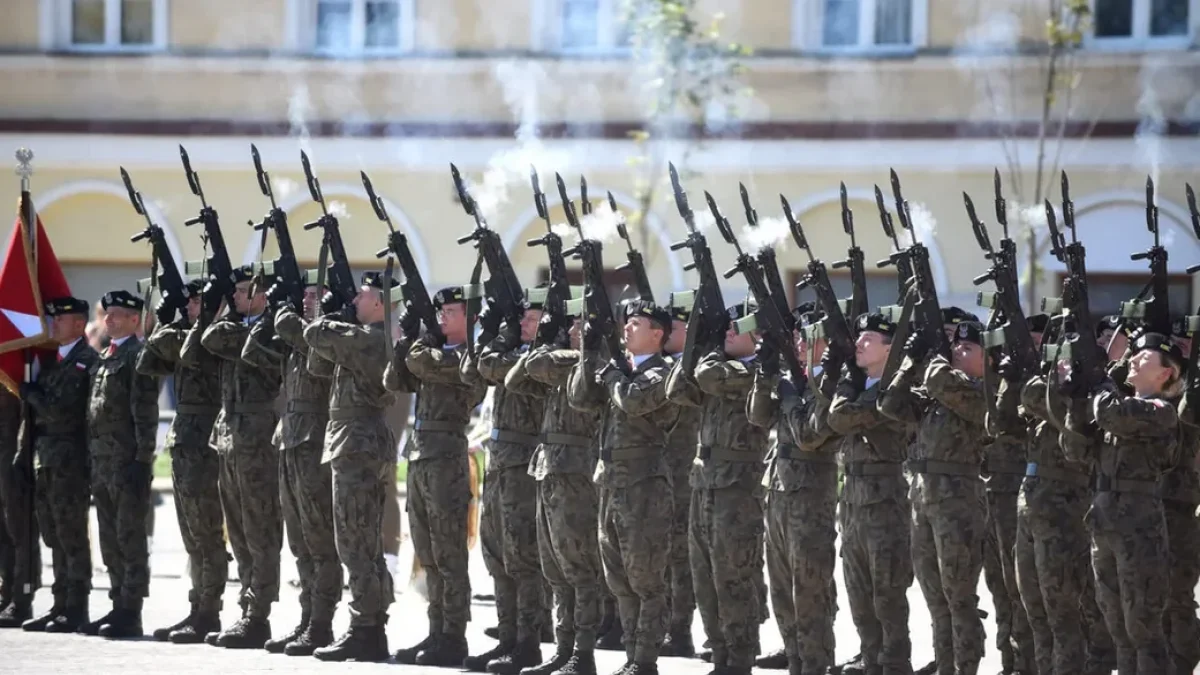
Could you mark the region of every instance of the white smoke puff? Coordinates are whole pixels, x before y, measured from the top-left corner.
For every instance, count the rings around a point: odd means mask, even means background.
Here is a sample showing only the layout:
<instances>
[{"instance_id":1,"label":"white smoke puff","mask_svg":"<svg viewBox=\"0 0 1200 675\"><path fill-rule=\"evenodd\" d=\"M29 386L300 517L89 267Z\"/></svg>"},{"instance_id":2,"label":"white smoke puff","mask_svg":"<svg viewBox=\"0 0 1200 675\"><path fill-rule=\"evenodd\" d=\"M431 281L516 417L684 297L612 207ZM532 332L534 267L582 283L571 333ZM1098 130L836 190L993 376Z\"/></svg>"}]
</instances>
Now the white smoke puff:
<instances>
[{"instance_id":1,"label":"white smoke puff","mask_svg":"<svg viewBox=\"0 0 1200 675\"><path fill-rule=\"evenodd\" d=\"M1162 135L1166 127L1165 115L1158 97L1155 80L1162 63L1156 59L1147 59L1140 73L1139 80L1142 91L1137 105L1137 109L1140 119L1135 135L1135 143L1153 181L1158 184L1163 151Z\"/></svg>"},{"instance_id":2,"label":"white smoke puff","mask_svg":"<svg viewBox=\"0 0 1200 675\"><path fill-rule=\"evenodd\" d=\"M779 247L786 248L787 238L790 232L789 223L783 218L768 218L759 221L757 227L744 226L739 239L744 242L747 251L753 254Z\"/></svg>"},{"instance_id":3,"label":"white smoke puff","mask_svg":"<svg viewBox=\"0 0 1200 675\"><path fill-rule=\"evenodd\" d=\"M307 123L313 113L313 109L307 85L302 82L294 87L288 102L289 134L298 137L301 149L312 158L313 154L310 131Z\"/></svg>"},{"instance_id":4,"label":"white smoke puff","mask_svg":"<svg viewBox=\"0 0 1200 675\"><path fill-rule=\"evenodd\" d=\"M617 227L621 221L621 215L613 211L608 203L604 201L595 208L592 213L582 218L580 225L586 239L607 243L613 240L617 235Z\"/></svg>"},{"instance_id":5,"label":"white smoke puff","mask_svg":"<svg viewBox=\"0 0 1200 675\"><path fill-rule=\"evenodd\" d=\"M329 202L327 207L329 214L341 220L349 219L349 211L346 203L338 200L334 200Z\"/></svg>"},{"instance_id":6,"label":"white smoke puff","mask_svg":"<svg viewBox=\"0 0 1200 675\"><path fill-rule=\"evenodd\" d=\"M295 193L299 186L297 182L287 178L274 178L271 180L273 193L278 201L286 200L291 194Z\"/></svg>"},{"instance_id":7,"label":"white smoke puff","mask_svg":"<svg viewBox=\"0 0 1200 675\"><path fill-rule=\"evenodd\" d=\"M559 223L552 226L551 231L562 239L575 238L577 239L577 232L566 223Z\"/></svg>"},{"instance_id":8,"label":"white smoke puff","mask_svg":"<svg viewBox=\"0 0 1200 675\"><path fill-rule=\"evenodd\" d=\"M699 232L703 233L715 225L715 218L709 209L707 207L693 212L695 226Z\"/></svg>"},{"instance_id":9,"label":"white smoke puff","mask_svg":"<svg viewBox=\"0 0 1200 675\"><path fill-rule=\"evenodd\" d=\"M1022 206L1017 205L1019 222L1023 223L1033 229L1038 231L1043 230L1048 228L1048 219L1044 203L1036 205Z\"/></svg>"},{"instance_id":10,"label":"white smoke puff","mask_svg":"<svg viewBox=\"0 0 1200 675\"><path fill-rule=\"evenodd\" d=\"M937 222L929 208L921 203L913 203L909 205L911 223L914 233L922 242L932 240L936 235Z\"/></svg>"}]
</instances>

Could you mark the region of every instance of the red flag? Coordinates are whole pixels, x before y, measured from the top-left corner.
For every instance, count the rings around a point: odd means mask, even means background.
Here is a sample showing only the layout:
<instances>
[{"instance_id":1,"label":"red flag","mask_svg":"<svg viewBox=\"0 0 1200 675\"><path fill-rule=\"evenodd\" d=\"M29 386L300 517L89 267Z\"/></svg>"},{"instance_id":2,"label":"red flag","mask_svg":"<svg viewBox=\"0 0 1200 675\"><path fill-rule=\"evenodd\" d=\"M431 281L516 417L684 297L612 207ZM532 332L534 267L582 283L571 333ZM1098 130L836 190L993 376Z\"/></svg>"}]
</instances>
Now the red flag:
<instances>
[{"instance_id":1,"label":"red flag","mask_svg":"<svg viewBox=\"0 0 1200 675\"><path fill-rule=\"evenodd\" d=\"M10 237L6 256L0 269L0 383L15 394L24 377L25 349L52 346L46 323L43 299L70 295L70 289L39 217L35 215L36 222L35 237L31 242L26 218L28 213L34 212L27 193L23 193L18 204L17 217Z\"/></svg>"}]
</instances>

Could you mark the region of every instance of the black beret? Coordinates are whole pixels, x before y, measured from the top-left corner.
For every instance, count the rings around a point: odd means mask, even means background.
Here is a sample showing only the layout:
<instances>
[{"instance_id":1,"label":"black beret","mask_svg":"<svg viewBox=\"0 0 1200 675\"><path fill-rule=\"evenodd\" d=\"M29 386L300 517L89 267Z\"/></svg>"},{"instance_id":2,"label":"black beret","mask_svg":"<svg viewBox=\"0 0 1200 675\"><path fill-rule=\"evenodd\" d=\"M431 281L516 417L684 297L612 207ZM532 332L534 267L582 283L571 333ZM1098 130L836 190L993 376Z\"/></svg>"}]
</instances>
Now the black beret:
<instances>
[{"instance_id":1,"label":"black beret","mask_svg":"<svg viewBox=\"0 0 1200 675\"><path fill-rule=\"evenodd\" d=\"M106 310L112 307L119 307L136 311L141 311L144 306L144 301L135 295L123 290L116 290L105 294L101 299L101 305Z\"/></svg>"},{"instance_id":2,"label":"black beret","mask_svg":"<svg viewBox=\"0 0 1200 675\"><path fill-rule=\"evenodd\" d=\"M1177 316L1172 319L1171 326L1171 336L1177 338L1189 338L1193 337L1193 331L1188 329L1188 317L1184 316Z\"/></svg>"},{"instance_id":3,"label":"black beret","mask_svg":"<svg viewBox=\"0 0 1200 675\"><path fill-rule=\"evenodd\" d=\"M45 303L45 314L48 316L57 316L71 314L80 314L86 316L89 312L89 303L81 299L68 296L51 299Z\"/></svg>"},{"instance_id":4,"label":"black beret","mask_svg":"<svg viewBox=\"0 0 1200 675\"><path fill-rule=\"evenodd\" d=\"M735 321L739 320L753 314L757 311L757 305L753 300L747 299L746 301L733 305L727 308L727 312L730 320Z\"/></svg>"},{"instance_id":5,"label":"black beret","mask_svg":"<svg viewBox=\"0 0 1200 675\"><path fill-rule=\"evenodd\" d=\"M1028 330L1033 333L1044 333L1048 327L1050 318L1047 314L1039 313L1027 317Z\"/></svg>"},{"instance_id":6,"label":"black beret","mask_svg":"<svg viewBox=\"0 0 1200 675\"><path fill-rule=\"evenodd\" d=\"M384 289L384 281L385 273L377 271L367 271L362 273L360 284L380 290ZM394 278L391 279L390 287L393 288L400 286L400 282Z\"/></svg>"},{"instance_id":7,"label":"black beret","mask_svg":"<svg viewBox=\"0 0 1200 675\"><path fill-rule=\"evenodd\" d=\"M200 295L203 291L205 285L205 281L201 279L194 279L186 283L185 288L189 297Z\"/></svg>"},{"instance_id":8,"label":"black beret","mask_svg":"<svg viewBox=\"0 0 1200 675\"><path fill-rule=\"evenodd\" d=\"M1147 333L1138 338L1133 347L1133 352L1136 353L1145 350L1152 350L1164 355L1172 361L1174 365L1180 368L1184 367L1186 360L1179 346L1171 341L1169 337L1158 333Z\"/></svg>"},{"instance_id":9,"label":"black beret","mask_svg":"<svg viewBox=\"0 0 1200 675\"><path fill-rule=\"evenodd\" d=\"M964 310L956 306L950 306L941 308L941 311L943 324L958 324L967 321L979 321L975 315Z\"/></svg>"},{"instance_id":10,"label":"black beret","mask_svg":"<svg viewBox=\"0 0 1200 675\"><path fill-rule=\"evenodd\" d=\"M953 340L955 342L964 341L982 345L982 336L984 329L984 325L977 321L964 321L956 325Z\"/></svg>"},{"instance_id":11,"label":"black beret","mask_svg":"<svg viewBox=\"0 0 1200 675\"><path fill-rule=\"evenodd\" d=\"M466 296L462 286L446 287L436 292L432 300L435 309L440 309L446 305L466 302Z\"/></svg>"},{"instance_id":12,"label":"black beret","mask_svg":"<svg viewBox=\"0 0 1200 675\"><path fill-rule=\"evenodd\" d=\"M896 329L896 324L892 322L886 317L879 313L864 313L858 317L855 323L855 327L858 332L876 332L889 337L894 337Z\"/></svg>"},{"instance_id":13,"label":"black beret","mask_svg":"<svg viewBox=\"0 0 1200 675\"><path fill-rule=\"evenodd\" d=\"M814 302L807 301L799 304L792 311L792 316L798 326L804 326L811 325L821 319L820 313L816 311L816 306Z\"/></svg>"},{"instance_id":14,"label":"black beret","mask_svg":"<svg viewBox=\"0 0 1200 675\"><path fill-rule=\"evenodd\" d=\"M253 265L247 264L233 269L231 275L231 279L235 284L238 283L247 282L252 280L255 274Z\"/></svg>"},{"instance_id":15,"label":"black beret","mask_svg":"<svg viewBox=\"0 0 1200 675\"><path fill-rule=\"evenodd\" d=\"M625 314L626 320L636 317L645 317L658 324L669 332L672 325L672 318L670 313L664 308L658 306L653 303L638 299L625 303Z\"/></svg>"}]
</instances>

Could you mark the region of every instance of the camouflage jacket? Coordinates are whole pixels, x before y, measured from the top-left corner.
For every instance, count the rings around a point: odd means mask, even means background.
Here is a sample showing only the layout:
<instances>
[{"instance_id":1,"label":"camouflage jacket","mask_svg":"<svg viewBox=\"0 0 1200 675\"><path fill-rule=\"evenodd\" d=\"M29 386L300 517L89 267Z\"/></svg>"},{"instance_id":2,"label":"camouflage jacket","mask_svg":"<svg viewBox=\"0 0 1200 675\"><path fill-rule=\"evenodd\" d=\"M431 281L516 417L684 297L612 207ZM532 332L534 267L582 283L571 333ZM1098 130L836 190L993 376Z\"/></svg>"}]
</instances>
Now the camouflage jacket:
<instances>
[{"instance_id":1,"label":"camouflage jacket","mask_svg":"<svg viewBox=\"0 0 1200 675\"><path fill-rule=\"evenodd\" d=\"M878 382L860 391L843 370L830 406L828 424L835 432L843 435L842 459L845 475L841 498L846 504L865 505L890 500L906 500L908 487L901 467L913 434L912 425L889 418L878 409L880 387Z\"/></svg>"},{"instance_id":2,"label":"camouflage jacket","mask_svg":"<svg viewBox=\"0 0 1200 675\"><path fill-rule=\"evenodd\" d=\"M176 447L206 448L215 420L220 410L220 359L202 349L197 363L185 363L181 357L183 346L190 332L190 325L182 319L170 324L158 326L145 344L137 365L138 373L161 376L174 375L172 380L176 403L175 415L165 441L167 452Z\"/></svg>"},{"instance_id":3,"label":"camouflage jacket","mask_svg":"<svg viewBox=\"0 0 1200 675\"><path fill-rule=\"evenodd\" d=\"M290 449L312 441L323 442L329 417L331 383L335 367L331 361L321 357L311 350L303 335L306 325L301 316L291 309L284 309L277 314L275 320L275 334L286 344L283 377L283 392L287 403L274 440L280 449Z\"/></svg>"},{"instance_id":4,"label":"camouflage jacket","mask_svg":"<svg viewBox=\"0 0 1200 675\"><path fill-rule=\"evenodd\" d=\"M393 360L385 369L383 381L386 390L417 393L414 429L409 433L403 455L410 461L431 458L461 456L467 452L466 432L473 411L483 399L487 389L482 383L468 384L462 381L459 371L466 347L432 347L420 342L409 345L403 341L395 348Z\"/></svg>"},{"instance_id":5,"label":"camouflage jacket","mask_svg":"<svg viewBox=\"0 0 1200 675\"><path fill-rule=\"evenodd\" d=\"M1046 472L1065 472L1076 489L1087 488L1091 471L1090 452L1069 456L1063 447L1082 444L1094 444L1095 435L1082 436L1069 432L1064 425L1068 414L1067 404L1054 387L1049 387L1045 378L1036 375L1019 388L1020 408L1034 423L1034 431L1028 435L1027 454L1028 472L1048 478L1031 481L1027 478L1023 485L1027 503L1036 501L1040 493L1047 491L1060 491L1068 487L1063 481ZM1001 386L1000 397L1011 396L1019 390L1014 386ZM1008 406L1001 404L998 409L1003 410Z\"/></svg>"},{"instance_id":6,"label":"camouflage jacket","mask_svg":"<svg viewBox=\"0 0 1200 675\"><path fill-rule=\"evenodd\" d=\"M747 489L761 488L768 437L768 429L752 425L746 415L746 400L750 393L758 367L755 362L727 358L722 349L706 354L697 364L693 379L685 374L680 364L671 370L667 383L667 398L682 407L698 407L702 413L699 436L689 481L693 489L714 489L737 486Z\"/></svg>"},{"instance_id":7,"label":"camouflage jacket","mask_svg":"<svg viewBox=\"0 0 1200 675\"><path fill-rule=\"evenodd\" d=\"M746 414L751 423L763 428L775 428L776 440L768 454L763 486L769 490L779 492L810 491L820 493L831 499L836 497L837 475L836 455L844 439L827 424L831 397L819 395L816 387L796 387L789 376L765 375L760 371L755 374L754 384L746 405ZM835 379L816 375L821 385L827 384L831 390Z\"/></svg>"},{"instance_id":8,"label":"camouflage jacket","mask_svg":"<svg viewBox=\"0 0 1200 675\"><path fill-rule=\"evenodd\" d=\"M72 347L67 355L61 361L44 359L37 380L38 387L29 392L27 399L32 409L35 428L34 445L37 467L57 467L69 464L80 464L86 466L88 459L88 439L87 416L91 375L100 357L84 338L80 338Z\"/></svg>"},{"instance_id":9,"label":"camouflage jacket","mask_svg":"<svg viewBox=\"0 0 1200 675\"><path fill-rule=\"evenodd\" d=\"M353 453L365 453L374 458L390 461L395 459L397 441L385 419L385 411L394 401L394 395L383 387L383 376L387 362L383 323L364 327L328 318L319 318L303 329L303 338L310 348L335 365L329 399L329 420L326 429L322 463Z\"/></svg>"},{"instance_id":10,"label":"camouflage jacket","mask_svg":"<svg viewBox=\"0 0 1200 675\"><path fill-rule=\"evenodd\" d=\"M594 473L598 457L598 414L594 411L580 411L571 407L568 400L568 379L581 357L579 350L557 349L548 344L531 350L522 356L506 377L505 386L509 391L530 395L542 394L545 398L545 410L542 423L540 443L529 465L529 474L539 481L550 475L561 474L574 474L590 476Z\"/></svg>"},{"instance_id":11,"label":"camouflage jacket","mask_svg":"<svg viewBox=\"0 0 1200 675\"><path fill-rule=\"evenodd\" d=\"M1180 432L1179 462L1161 479L1161 491L1163 499L1193 504L1200 504L1200 474L1197 464L1200 447L1200 406L1189 405L1186 396L1181 399L1179 406Z\"/></svg>"},{"instance_id":12,"label":"camouflage jacket","mask_svg":"<svg viewBox=\"0 0 1200 675\"><path fill-rule=\"evenodd\" d=\"M917 425L916 439L911 448L910 460L913 471L912 494L919 496L924 503L934 503L953 497L978 496L984 439L985 401L981 383L952 368L948 360L941 356L934 356L927 364L906 357L888 390L879 402L880 411L892 419Z\"/></svg>"},{"instance_id":13,"label":"camouflage jacket","mask_svg":"<svg viewBox=\"0 0 1200 675\"><path fill-rule=\"evenodd\" d=\"M701 408L693 406L678 406L678 422L669 437L666 457L674 478L678 481L687 481L691 467L696 455L696 448L699 443L699 436L701 416ZM669 357L668 361L673 370L681 355L677 354Z\"/></svg>"},{"instance_id":14,"label":"camouflage jacket","mask_svg":"<svg viewBox=\"0 0 1200 675\"><path fill-rule=\"evenodd\" d=\"M544 391L531 395L507 389L505 379L525 351L524 347L507 344L503 336L495 339L482 349L478 360L464 359L461 365L461 375L465 383L471 384L481 382L495 387L490 434L488 443L489 455L488 472L519 466L528 466L539 443L538 436L541 428L545 406Z\"/></svg>"},{"instance_id":15,"label":"camouflage jacket","mask_svg":"<svg viewBox=\"0 0 1200 675\"><path fill-rule=\"evenodd\" d=\"M1000 378L993 394L993 409L988 411L984 422L988 436L984 442L984 469L982 473L989 492L1013 494L1019 492L1026 468L1027 427L1019 412L1019 396L1001 396L1000 391L1007 383Z\"/></svg>"},{"instance_id":16,"label":"camouflage jacket","mask_svg":"<svg viewBox=\"0 0 1200 675\"><path fill-rule=\"evenodd\" d=\"M608 363L596 371L593 358L583 359L571 375L569 381L569 399L572 406L582 410L599 410L601 415L600 458L593 479L601 487L628 487L649 478L662 477L670 482L671 476L664 455L669 433L675 426L678 416L677 406L668 403L665 389L668 365L659 354L648 357L628 375Z\"/></svg>"},{"instance_id":17,"label":"camouflage jacket","mask_svg":"<svg viewBox=\"0 0 1200 675\"><path fill-rule=\"evenodd\" d=\"M159 411L158 406L159 382L157 377L140 375L135 367L142 348L141 342L131 335L111 354L102 354L93 366L87 416L90 454L95 457L125 462L133 460L152 462L155 453Z\"/></svg>"},{"instance_id":18,"label":"camouflage jacket","mask_svg":"<svg viewBox=\"0 0 1200 675\"><path fill-rule=\"evenodd\" d=\"M279 393L281 369L277 361L273 367L265 368L255 365L257 349L251 346L251 359L242 358L247 347L251 326L238 318L227 315L201 331L199 325L191 331L183 351L185 361L194 358L197 340L200 347L221 359L221 408L209 439L209 445L223 454L241 449L248 450L270 445L277 418L275 403Z\"/></svg>"}]
</instances>

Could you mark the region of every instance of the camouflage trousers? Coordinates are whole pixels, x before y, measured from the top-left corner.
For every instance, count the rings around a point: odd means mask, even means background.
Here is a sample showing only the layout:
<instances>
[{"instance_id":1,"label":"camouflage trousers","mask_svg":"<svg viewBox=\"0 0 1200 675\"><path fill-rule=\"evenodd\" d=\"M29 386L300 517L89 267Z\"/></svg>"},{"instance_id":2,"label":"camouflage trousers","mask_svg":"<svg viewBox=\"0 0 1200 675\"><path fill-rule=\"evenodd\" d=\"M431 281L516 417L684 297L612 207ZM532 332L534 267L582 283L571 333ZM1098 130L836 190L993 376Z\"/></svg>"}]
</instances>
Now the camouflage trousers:
<instances>
[{"instance_id":1,"label":"camouflage trousers","mask_svg":"<svg viewBox=\"0 0 1200 675\"><path fill-rule=\"evenodd\" d=\"M682 471L673 471L673 517L670 538L670 552L668 572L669 593L668 598L670 610L669 619L669 630L673 633L690 634L696 609L696 603L688 545L691 500L692 492L688 479L693 452L688 455L689 461Z\"/></svg>"},{"instance_id":2,"label":"camouflage trousers","mask_svg":"<svg viewBox=\"0 0 1200 675\"><path fill-rule=\"evenodd\" d=\"M758 628L762 615L760 586L754 575L761 574L765 534L762 497L749 490L737 486L715 489L693 489L690 516L689 547L697 603L707 639L705 645L713 651L713 663L740 668L752 667L759 650Z\"/></svg>"},{"instance_id":3,"label":"camouflage trousers","mask_svg":"<svg viewBox=\"0 0 1200 675\"><path fill-rule=\"evenodd\" d=\"M224 536L224 521L218 484L220 472L220 457L211 447L175 446L169 449L172 460L173 495L180 534L189 559L192 587L189 593L189 602L202 611L217 611L222 607L221 598L226 585L228 566Z\"/></svg>"},{"instance_id":4,"label":"camouflage trousers","mask_svg":"<svg viewBox=\"0 0 1200 675\"><path fill-rule=\"evenodd\" d=\"M598 491L589 476L578 474L550 474L537 483L537 532L539 556L542 570L552 589L554 601L554 623L557 642L561 645L572 639L579 650L593 650L596 641L601 609L602 570L597 532L598 512Z\"/></svg>"},{"instance_id":5,"label":"camouflage trousers","mask_svg":"<svg viewBox=\"0 0 1200 675\"><path fill-rule=\"evenodd\" d=\"M143 484L135 485L129 483L125 477L127 461L92 457L91 488L96 510L101 553L110 579L110 597L116 606L126 603L133 604L148 596L149 584L149 556L146 526L147 513L150 508L150 475Z\"/></svg>"},{"instance_id":6,"label":"camouflage trousers","mask_svg":"<svg viewBox=\"0 0 1200 675\"><path fill-rule=\"evenodd\" d=\"M241 585L239 603L252 618L269 618L272 605L278 598L280 583L280 558L283 534L279 489L278 452L269 444L252 447L237 447L231 452L220 455L220 492L230 544L237 562Z\"/></svg>"},{"instance_id":7,"label":"camouflage trousers","mask_svg":"<svg viewBox=\"0 0 1200 675\"><path fill-rule=\"evenodd\" d=\"M330 622L342 593L343 573L335 537L332 472L330 464L322 464L323 440L310 440L295 447L283 449L279 455L279 474L280 500L289 548L295 558L300 586L299 600L303 615L308 616L315 622Z\"/></svg>"},{"instance_id":8,"label":"camouflage trousers","mask_svg":"<svg viewBox=\"0 0 1200 675\"><path fill-rule=\"evenodd\" d=\"M55 605L76 607L86 603L91 587L92 570L91 549L88 533L90 484L86 459L62 466L40 468L37 472L37 516L43 538L52 555L54 578L52 589Z\"/></svg>"},{"instance_id":9,"label":"camouflage trousers","mask_svg":"<svg viewBox=\"0 0 1200 675\"><path fill-rule=\"evenodd\" d=\"M0 440L0 598L7 599L36 591L41 585L41 564L38 527L36 519L29 509L35 498L29 478L13 469L12 462L17 450L16 428L15 423L11 428L12 434L9 438L7 422L0 421L0 431L5 435Z\"/></svg>"},{"instance_id":10,"label":"camouflage trousers","mask_svg":"<svg viewBox=\"0 0 1200 675\"><path fill-rule=\"evenodd\" d=\"M333 519L338 557L348 572L351 597L349 605L352 626L376 626L386 623L386 610L394 601L393 581L385 563L382 525L387 481L395 481L395 462L389 458L381 458L373 453L361 452L342 455L332 459ZM314 596L314 619L317 611L317 602ZM340 596L340 568L338 592Z\"/></svg>"},{"instance_id":11,"label":"camouflage trousers","mask_svg":"<svg viewBox=\"0 0 1200 675\"><path fill-rule=\"evenodd\" d=\"M909 607L906 593L914 578L910 525L910 511L907 498L859 505L842 502L839 508L839 520L842 536L841 553L844 577L851 613L860 638L860 650L865 664L883 666L887 672L906 672L911 669L911 644L908 621Z\"/></svg>"},{"instance_id":12,"label":"camouflage trousers","mask_svg":"<svg viewBox=\"0 0 1200 675\"><path fill-rule=\"evenodd\" d=\"M540 566L537 533L537 481L528 474L526 466L519 465L491 470L485 476L481 504L480 539L485 566L494 582L499 636L500 642L539 640L544 605L543 590L544 580Z\"/></svg>"},{"instance_id":13,"label":"camouflage trousers","mask_svg":"<svg viewBox=\"0 0 1200 675\"><path fill-rule=\"evenodd\" d=\"M941 673L952 673L970 664L977 664L983 658L985 637L981 618L978 613L978 597L976 593L983 562L983 549L986 532L985 518L979 507L980 500L975 494L926 503L919 498L913 501L912 518L912 555L915 575L927 604L932 619L934 655Z\"/></svg>"},{"instance_id":14,"label":"camouflage trousers","mask_svg":"<svg viewBox=\"0 0 1200 675\"><path fill-rule=\"evenodd\" d=\"M1163 626L1163 614L1169 589L1167 532L1161 500L1149 496L1120 493L1106 493L1096 499L1112 499L1110 509L1120 511L1120 521L1114 522L1091 509L1087 517L1092 539L1091 553L1096 585L1096 600L1103 614L1115 647L1118 672L1131 675L1168 674L1174 671L1168 651Z\"/></svg>"},{"instance_id":15,"label":"camouflage trousers","mask_svg":"<svg viewBox=\"0 0 1200 675\"><path fill-rule=\"evenodd\" d=\"M1018 498L1017 537L1015 551L1018 585L1033 636L1034 658L1038 672L1059 675L1079 675L1098 671L1113 658L1111 641L1096 603L1089 554L1090 543L1083 521L1084 514L1091 499L1090 490L1043 478L1028 480Z\"/></svg>"},{"instance_id":16,"label":"camouflage trousers","mask_svg":"<svg viewBox=\"0 0 1200 675\"><path fill-rule=\"evenodd\" d=\"M1176 665L1176 675L1184 675L1192 672L1200 661L1200 624L1196 612L1195 587L1200 581L1200 521L1196 516L1197 505L1173 500L1164 500L1164 506L1169 548L1168 555L1170 586L1164 618L1164 627L1169 647Z\"/></svg>"},{"instance_id":17,"label":"camouflage trousers","mask_svg":"<svg viewBox=\"0 0 1200 675\"><path fill-rule=\"evenodd\" d=\"M802 675L823 675L833 663L835 644L833 627L836 610L834 571L836 559L835 538L836 493L831 465L829 489L804 488L788 492L770 491L766 499L766 561L769 574L772 604L787 656L803 663Z\"/></svg>"},{"instance_id":18,"label":"camouflage trousers","mask_svg":"<svg viewBox=\"0 0 1200 675\"><path fill-rule=\"evenodd\" d=\"M628 659L640 663L655 663L665 635L667 612L666 570L670 547L663 544L668 540L672 521L673 501L670 483L665 477L650 477L625 487L606 487L601 490L598 518L600 551L607 583L616 600L624 634L623 640Z\"/></svg>"},{"instance_id":19,"label":"camouflage trousers","mask_svg":"<svg viewBox=\"0 0 1200 675\"><path fill-rule=\"evenodd\" d=\"M1017 529L1017 492L988 492L986 493L987 505L987 534L984 541L984 570L986 583L993 598L997 627L996 644L1006 671L1030 672L1033 668L1033 639L1017 582L1015 562L1015 544Z\"/></svg>"},{"instance_id":20,"label":"camouflage trousers","mask_svg":"<svg viewBox=\"0 0 1200 675\"><path fill-rule=\"evenodd\" d=\"M467 514L471 497L468 458L465 453L457 457L434 457L410 461L408 466L406 507L415 554L425 572L429 599L427 612L431 636L443 633L460 637L465 635L466 626L470 618L470 581L468 573Z\"/></svg>"}]
</instances>

